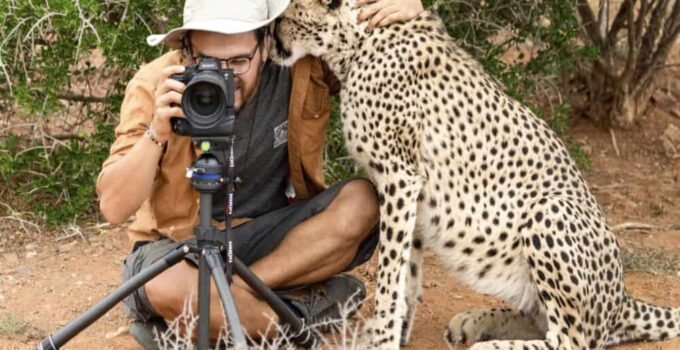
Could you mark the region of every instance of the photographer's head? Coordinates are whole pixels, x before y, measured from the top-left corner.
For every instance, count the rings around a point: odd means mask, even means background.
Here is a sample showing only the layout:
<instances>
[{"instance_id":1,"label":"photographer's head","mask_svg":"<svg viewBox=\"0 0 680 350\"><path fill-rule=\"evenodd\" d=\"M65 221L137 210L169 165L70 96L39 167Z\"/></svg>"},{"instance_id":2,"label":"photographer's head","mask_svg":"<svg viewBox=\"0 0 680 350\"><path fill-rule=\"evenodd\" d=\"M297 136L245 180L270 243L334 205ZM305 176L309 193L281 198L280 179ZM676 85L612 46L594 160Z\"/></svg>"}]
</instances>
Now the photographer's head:
<instances>
[{"instance_id":1,"label":"photographer's head","mask_svg":"<svg viewBox=\"0 0 680 350\"><path fill-rule=\"evenodd\" d=\"M236 111L252 97L258 85L260 68L267 58L269 40L266 34L266 26L285 10L290 0L251 0L247 1L229 0L187 0L184 7L184 23L182 27L174 29L166 34L152 35L147 38L147 43L153 46L164 43L175 48L184 48L185 55L194 60L202 56L210 56L221 60L223 68L232 68L236 76L235 107Z\"/></svg>"},{"instance_id":2,"label":"photographer's head","mask_svg":"<svg viewBox=\"0 0 680 350\"><path fill-rule=\"evenodd\" d=\"M219 59L222 69L233 69L235 77L235 109L239 110L253 95L258 85L261 65L267 60L267 48L269 44L266 28L260 28L253 31L237 34L224 34L206 31L196 31L188 32L185 42L189 47L185 48L185 53L193 63L198 63L201 57L211 57Z\"/></svg>"}]
</instances>

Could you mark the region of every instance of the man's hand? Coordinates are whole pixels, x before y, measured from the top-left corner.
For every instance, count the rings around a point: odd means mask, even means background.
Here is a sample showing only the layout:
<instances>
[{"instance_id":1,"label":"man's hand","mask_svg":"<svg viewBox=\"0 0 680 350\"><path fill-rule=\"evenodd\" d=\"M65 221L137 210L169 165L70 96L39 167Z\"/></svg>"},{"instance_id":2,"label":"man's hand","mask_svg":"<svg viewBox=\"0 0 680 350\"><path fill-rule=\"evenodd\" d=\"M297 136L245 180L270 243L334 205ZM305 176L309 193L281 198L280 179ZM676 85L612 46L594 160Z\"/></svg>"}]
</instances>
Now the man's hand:
<instances>
[{"instance_id":1,"label":"man's hand","mask_svg":"<svg viewBox=\"0 0 680 350\"><path fill-rule=\"evenodd\" d=\"M368 32L377 27L385 26L395 22L410 20L416 16L424 10L421 0L356 0L355 6L360 7L369 4L361 9L358 19L360 23L369 20L366 30Z\"/></svg>"},{"instance_id":2,"label":"man's hand","mask_svg":"<svg viewBox=\"0 0 680 350\"><path fill-rule=\"evenodd\" d=\"M186 86L182 82L169 78L173 74L184 73L185 66L170 66L163 69L163 81L156 91L156 96L155 109L151 125L152 135L155 140L164 143L170 138L172 131L170 120L173 117L184 117L182 109L178 107L181 103L182 95Z\"/></svg>"}]
</instances>

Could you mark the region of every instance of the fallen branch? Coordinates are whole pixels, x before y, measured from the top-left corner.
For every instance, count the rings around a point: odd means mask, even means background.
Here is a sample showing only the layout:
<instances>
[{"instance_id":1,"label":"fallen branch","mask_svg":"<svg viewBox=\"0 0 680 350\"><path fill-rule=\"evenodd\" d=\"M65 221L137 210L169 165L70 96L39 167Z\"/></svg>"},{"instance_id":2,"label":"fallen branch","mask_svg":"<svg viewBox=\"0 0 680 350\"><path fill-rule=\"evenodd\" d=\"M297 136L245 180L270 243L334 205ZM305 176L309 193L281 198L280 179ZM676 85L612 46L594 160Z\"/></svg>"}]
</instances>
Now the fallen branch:
<instances>
[{"instance_id":1,"label":"fallen branch","mask_svg":"<svg viewBox=\"0 0 680 350\"><path fill-rule=\"evenodd\" d=\"M30 230L24 225L29 225L34 227L38 232L38 234L42 234L40 227L36 224L27 220L12 216L3 216L5 217L0 217L0 221L5 220L12 220L18 222L26 234L31 235L31 234Z\"/></svg>"},{"instance_id":2,"label":"fallen branch","mask_svg":"<svg viewBox=\"0 0 680 350\"><path fill-rule=\"evenodd\" d=\"M645 230L647 231L652 230L656 227L654 226L649 224L634 222L628 222L620 224L611 227L612 231L638 230Z\"/></svg>"},{"instance_id":3,"label":"fallen branch","mask_svg":"<svg viewBox=\"0 0 680 350\"><path fill-rule=\"evenodd\" d=\"M621 157L620 152L617 143L615 133L613 129L609 129L610 134L612 143L617 157Z\"/></svg>"},{"instance_id":4,"label":"fallen branch","mask_svg":"<svg viewBox=\"0 0 680 350\"><path fill-rule=\"evenodd\" d=\"M57 95L58 99L65 100L74 102L95 103L103 103L107 101L107 97L101 97L84 95L80 95L69 92L67 93Z\"/></svg>"}]
</instances>

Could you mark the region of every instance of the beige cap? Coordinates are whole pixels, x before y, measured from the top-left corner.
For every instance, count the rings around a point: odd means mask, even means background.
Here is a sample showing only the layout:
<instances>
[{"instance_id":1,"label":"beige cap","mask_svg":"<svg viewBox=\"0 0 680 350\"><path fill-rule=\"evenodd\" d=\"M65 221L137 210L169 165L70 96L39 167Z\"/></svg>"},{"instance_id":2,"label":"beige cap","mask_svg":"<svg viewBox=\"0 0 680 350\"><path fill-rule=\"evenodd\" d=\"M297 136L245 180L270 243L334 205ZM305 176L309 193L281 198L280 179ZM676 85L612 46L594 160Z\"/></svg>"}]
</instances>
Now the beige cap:
<instances>
[{"instance_id":1,"label":"beige cap","mask_svg":"<svg viewBox=\"0 0 680 350\"><path fill-rule=\"evenodd\" d=\"M174 48L180 48L182 35L187 31L194 30L208 31L226 34L235 34L252 31L268 24L284 12L291 0L187 0L184 7L183 26L172 30L165 34L156 34L147 36L147 45L155 46L163 42Z\"/></svg>"}]
</instances>

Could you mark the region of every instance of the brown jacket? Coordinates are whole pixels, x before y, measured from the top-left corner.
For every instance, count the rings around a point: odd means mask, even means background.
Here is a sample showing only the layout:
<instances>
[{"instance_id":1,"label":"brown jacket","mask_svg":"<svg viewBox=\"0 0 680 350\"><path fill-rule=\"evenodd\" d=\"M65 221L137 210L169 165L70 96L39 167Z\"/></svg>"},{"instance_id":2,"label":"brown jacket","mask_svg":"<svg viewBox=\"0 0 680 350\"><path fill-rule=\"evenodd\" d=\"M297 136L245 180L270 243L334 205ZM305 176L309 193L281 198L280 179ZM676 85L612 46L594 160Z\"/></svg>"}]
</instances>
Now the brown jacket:
<instances>
[{"instance_id":1,"label":"brown jacket","mask_svg":"<svg viewBox=\"0 0 680 350\"><path fill-rule=\"evenodd\" d=\"M323 146L330 115L329 93L337 91L339 86L333 75L318 58L306 57L294 65L291 72L292 86L288 120L288 152L290 177L296 193L295 200L307 198L325 189L323 171ZM194 191L185 175L185 170L200 153L192 144L189 137L173 135L168 141L167 150L160 161L151 195L140 207L133 222L128 228L129 238L133 241L157 239L161 235L177 240L182 240L190 237L194 226L198 223L198 192ZM172 51L143 66L128 84L121 108L120 121L115 131L116 139L111 148L109 157L103 164L100 178L109 166L125 155L144 134L152 118L155 104L155 91L160 82L162 69L168 66L184 64L181 51ZM99 180L96 190L101 193ZM134 174L130 174L130 179L134 181Z\"/></svg>"}]
</instances>

